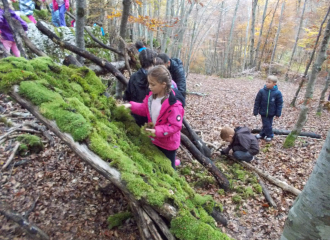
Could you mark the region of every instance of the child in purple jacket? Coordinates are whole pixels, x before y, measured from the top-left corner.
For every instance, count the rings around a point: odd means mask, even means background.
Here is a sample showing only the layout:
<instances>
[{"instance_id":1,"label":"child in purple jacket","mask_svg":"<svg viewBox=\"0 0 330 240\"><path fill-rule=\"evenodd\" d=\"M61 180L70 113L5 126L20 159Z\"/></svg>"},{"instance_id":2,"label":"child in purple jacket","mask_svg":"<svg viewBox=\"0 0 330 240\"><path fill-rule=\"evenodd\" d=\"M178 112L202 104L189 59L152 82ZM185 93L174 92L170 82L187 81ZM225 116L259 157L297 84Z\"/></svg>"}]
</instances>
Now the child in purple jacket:
<instances>
[{"instance_id":1,"label":"child in purple jacket","mask_svg":"<svg viewBox=\"0 0 330 240\"><path fill-rule=\"evenodd\" d=\"M142 103L132 102L123 105L131 109L132 113L147 117L149 124L151 121L154 125L154 128L146 128L146 131L150 132L155 137L151 137L151 141L155 145L164 153L166 157L170 159L172 167L175 169L175 161L176 151L180 145L180 131L182 127L182 123L184 112L183 105L184 107L184 99L178 90L171 88L171 75L165 66L159 65L148 71L148 81L151 92L145 98Z\"/></svg>"},{"instance_id":2,"label":"child in purple jacket","mask_svg":"<svg viewBox=\"0 0 330 240\"><path fill-rule=\"evenodd\" d=\"M1 32L0 39L4 47L6 52L10 53L10 49L12 52L16 57L20 57L20 52L18 49L8 23L4 16L4 13L2 1L0 1L0 28ZM28 27L25 21L23 21L20 17L16 15L14 11L10 9L10 13L12 18L17 19L21 24L25 32L26 31L28 30Z\"/></svg>"}]
</instances>

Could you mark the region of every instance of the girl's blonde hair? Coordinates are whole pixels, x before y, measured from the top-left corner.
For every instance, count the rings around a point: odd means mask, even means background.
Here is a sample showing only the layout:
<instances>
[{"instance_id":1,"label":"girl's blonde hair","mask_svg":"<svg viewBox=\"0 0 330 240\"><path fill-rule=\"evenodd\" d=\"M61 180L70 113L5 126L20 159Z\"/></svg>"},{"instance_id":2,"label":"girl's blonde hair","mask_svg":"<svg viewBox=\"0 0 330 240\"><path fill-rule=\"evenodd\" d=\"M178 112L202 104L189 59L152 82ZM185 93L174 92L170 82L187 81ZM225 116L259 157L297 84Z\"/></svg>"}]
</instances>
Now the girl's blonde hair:
<instances>
[{"instance_id":1,"label":"girl's blonde hair","mask_svg":"<svg viewBox=\"0 0 330 240\"><path fill-rule=\"evenodd\" d=\"M171 75L168 69L163 65L159 65L152 68L152 69L148 71L148 78L149 76L151 77L157 81L157 82L162 84L163 83L165 82L166 83L165 92L166 94L170 93L171 89L172 79Z\"/></svg>"}]
</instances>

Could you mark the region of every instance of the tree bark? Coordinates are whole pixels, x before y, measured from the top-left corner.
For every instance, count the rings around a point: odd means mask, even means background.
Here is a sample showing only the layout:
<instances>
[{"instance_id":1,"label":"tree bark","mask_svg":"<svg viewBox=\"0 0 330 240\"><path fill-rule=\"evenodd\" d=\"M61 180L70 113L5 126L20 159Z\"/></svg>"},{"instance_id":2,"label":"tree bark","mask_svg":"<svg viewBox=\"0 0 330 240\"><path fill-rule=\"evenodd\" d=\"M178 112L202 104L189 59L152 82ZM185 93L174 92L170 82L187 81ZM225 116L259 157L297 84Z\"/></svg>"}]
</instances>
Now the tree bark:
<instances>
[{"instance_id":1,"label":"tree bark","mask_svg":"<svg viewBox=\"0 0 330 240\"><path fill-rule=\"evenodd\" d=\"M75 27L76 41L76 46L82 50L85 50L84 32L85 24L85 20L86 12L85 14L86 4L86 0L79 0L78 2L77 0L76 11L76 17L77 15ZM82 64L84 64L84 60L83 57L78 54L77 53L76 59Z\"/></svg>"},{"instance_id":2,"label":"tree bark","mask_svg":"<svg viewBox=\"0 0 330 240\"><path fill-rule=\"evenodd\" d=\"M262 36L263 28L266 16L267 8L268 4L268 0L266 0L265 4L264 9L262 20L261 26L259 34L258 42L255 54L255 58L254 63L256 63L258 58L258 54L262 38Z\"/></svg>"},{"instance_id":3,"label":"tree bark","mask_svg":"<svg viewBox=\"0 0 330 240\"><path fill-rule=\"evenodd\" d=\"M300 133L307 120L307 118L308 106L313 94L314 90L315 82L317 73L320 71L323 63L326 59L326 52L329 44L330 36L330 19L329 17L327 24L321 45L317 58L313 66L311 75L308 82L305 95L304 102L297 121L291 133L289 134L284 143L284 147L292 147L297 137Z\"/></svg>"},{"instance_id":4,"label":"tree bark","mask_svg":"<svg viewBox=\"0 0 330 240\"><path fill-rule=\"evenodd\" d=\"M252 5L252 13L251 30L251 36L250 53L250 68L253 68L255 66L253 62L254 58L254 49L255 27L255 21L256 15L255 17L256 12L256 8L258 3L258 0L253 0Z\"/></svg>"},{"instance_id":5,"label":"tree bark","mask_svg":"<svg viewBox=\"0 0 330 240\"><path fill-rule=\"evenodd\" d=\"M327 91L329 86L330 80L330 70L328 70L328 75L323 89L321 93L320 100L319 98L319 103L317 111L317 113L321 113L322 109L322 102L323 102L325 98L325 94Z\"/></svg>"},{"instance_id":6,"label":"tree bark","mask_svg":"<svg viewBox=\"0 0 330 240\"><path fill-rule=\"evenodd\" d=\"M41 24L40 22L37 22L36 26L42 33L46 35L54 42L62 47L82 56L90 60L103 68L107 69L110 72L120 81L125 85L127 85L128 81L122 74L119 70L115 68L112 64L104 60L99 58L85 50L81 50L75 46L70 44L66 42L61 41L59 37Z\"/></svg>"},{"instance_id":7,"label":"tree bark","mask_svg":"<svg viewBox=\"0 0 330 240\"><path fill-rule=\"evenodd\" d=\"M329 239L330 213L329 209L330 195L330 150L330 132L328 132L325 142L312 172L303 190L296 200L291 208L282 233L281 240L298 239Z\"/></svg>"},{"instance_id":8,"label":"tree bark","mask_svg":"<svg viewBox=\"0 0 330 240\"><path fill-rule=\"evenodd\" d=\"M246 67L247 50L248 48L248 38L249 34L248 33L250 21L251 13L250 14L251 10L250 5L248 5L248 21L246 29L245 40L244 51L244 55L242 67L242 71L244 71Z\"/></svg>"},{"instance_id":9,"label":"tree bark","mask_svg":"<svg viewBox=\"0 0 330 240\"><path fill-rule=\"evenodd\" d=\"M264 51L266 47L268 40L269 35L271 31L272 25L276 11L280 0L278 0L275 7L273 14L272 19L270 23L268 31L266 37L265 42L262 49L260 58L258 64L257 69L259 72L261 64Z\"/></svg>"},{"instance_id":10,"label":"tree bark","mask_svg":"<svg viewBox=\"0 0 330 240\"><path fill-rule=\"evenodd\" d=\"M302 136L314 138L321 139L321 135L315 133L307 132L300 132L299 136ZM273 129L273 133L277 135L288 135L292 132L289 130L283 130ZM252 129L251 133L260 133L261 131L261 129Z\"/></svg>"},{"instance_id":11,"label":"tree bark","mask_svg":"<svg viewBox=\"0 0 330 240\"><path fill-rule=\"evenodd\" d=\"M129 13L131 5L131 0L123 0L123 9L121 21L120 30L120 37L124 40L126 39L127 22L128 22ZM119 81L117 81L116 86L116 98L118 99L122 99L123 91L125 85L124 85ZM120 40L119 45L119 51L125 54L125 42ZM123 56L119 56L119 61L121 61L125 60L125 57Z\"/></svg>"},{"instance_id":12,"label":"tree bark","mask_svg":"<svg viewBox=\"0 0 330 240\"><path fill-rule=\"evenodd\" d=\"M286 1L283 1L282 5L281 10L278 26L277 32L276 35L274 44L273 48L270 62L269 66L269 70L268 74L271 75L272 71L271 73L271 67L274 60L277 46L278 40L281 30L281 25L283 14L285 7L285 5Z\"/></svg>"},{"instance_id":13,"label":"tree bark","mask_svg":"<svg viewBox=\"0 0 330 240\"><path fill-rule=\"evenodd\" d=\"M314 45L313 51L311 55L310 59L307 65L303 76L298 88L292 101L290 105L294 107L295 107L296 101L299 93L307 77L308 71L311 64L313 60L316 49L317 48L319 39L322 33L323 24L324 24L330 12L330 7L329 7L327 12L321 24L318 35L316 41Z\"/></svg>"},{"instance_id":14,"label":"tree bark","mask_svg":"<svg viewBox=\"0 0 330 240\"><path fill-rule=\"evenodd\" d=\"M293 49L290 59L287 71L285 77L285 81L289 80L288 73L291 67L292 62L296 49L299 38L300 33L302 26L304 15L306 4L307 0L305 0L301 15L300 20L300 22L298 27L297 34L295 39L295 43Z\"/></svg>"},{"instance_id":15,"label":"tree bark","mask_svg":"<svg viewBox=\"0 0 330 240\"><path fill-rule=\"evenodd\" d=\"M192 154L209 172L213 175L219 184L219 186L225 190L226 192L229 188L229 183L227 179L224 175L215 165L211 160L203 155L193 144L189 139L188 137L181 133L181 142Z\"/></svg>"}]
</instances>

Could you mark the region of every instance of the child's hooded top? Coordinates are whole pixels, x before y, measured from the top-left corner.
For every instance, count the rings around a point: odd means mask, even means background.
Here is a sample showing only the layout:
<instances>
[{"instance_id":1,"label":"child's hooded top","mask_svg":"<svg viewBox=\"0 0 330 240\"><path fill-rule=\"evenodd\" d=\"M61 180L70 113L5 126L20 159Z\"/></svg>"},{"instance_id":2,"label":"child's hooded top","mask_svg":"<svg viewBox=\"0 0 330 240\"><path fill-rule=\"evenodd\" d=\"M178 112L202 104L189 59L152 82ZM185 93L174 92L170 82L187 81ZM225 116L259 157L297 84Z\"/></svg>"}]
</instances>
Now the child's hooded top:
<instances>
[{"instance_id":1,"label":"child's hooded top","mask_svg":"<svg viewBox=\"0 0 330 240\"><path fill-rule=\"evenodd\" d=\"M32 15L33 15L33 11L35 8L35 3L31 0L21 0L19 1L20 11L24 13L23 14L27 16Z\"/></svg>"},{"instance_id":2,"label":"child's hooded top","mask_svg":"<svg viewBox=\"0 0 330 240\"><path fill-rule=\"evenodd\" d=\"M153 144L167 150L175 150L179 148L180 144L180 132L182 127L182 123L184 112L183 105L184 107L184 99L178 90L172 89L168 97L162 104L160 112L155 125L156 135L155 137L151 137ZM131 109L132 113L137 114L143 116L147 116L148 122L152 122L150 112L151 108L152 96L152 92L150 92L148 96L146 96L142 103L131 102Z\"/></svg>"},{"instance_id":3,"label":"child's hooded top","mask_svg":"<svg viewBox=\"0 0 330 240\"><path fill-rule=\"evenodd\" d=\"M275 85L272 89L268 89L265 84L264 88L259 91L256 97L255 101L253 114L256 116L258 113L262 116L271 117L275 116L280 117L281 115L282 108L283 104L283 100L281 92L278 89L277 85Z\"/></svg>"},{"instance_id":4,"label":"child's hooded top","mask_svg":"<svg viewBox=\"0 0 330 240\"><path fill-rule=\"evenodd\" d=\"M59 6L56 0L52 0L53 4L54 11L55 11L59 9ZM69 0L64 0L64 2L66 10L70 9L69 8Z\"/></svg>"},{"instance_id":5,"label":"child's hooded top","mask_svg":"<svg viewBox=\"0 0 330 240\"><path fill-rule=\"evenodd\" d=\"M177 87L180 92L185 99L186 93L186 81L184 68L181 60L176 58L171 58L170 61L171 62L170 65L169 70L171 74L172 78L177 85Z\"/></svg>"},{"instance_id":6,"label":"child's hooded top","mask_svg":"<svg viewBox=\"0 0 330 240\"><path fill-rule=\"evenodd\" d=\"M4 16L4 10L0 9L0 23L1 35L4 40L6 40L14 42L15 40L9 25ZM28 30L28 27L25 21L23 20L18 16L16 14L13 10L10 10L11 17L18 20L21 24L25 32L26 31Z\"/></svg>"},{"instance_id":7,"label":"child's hooded top","mask_svg":"<svg viewBox=\"0 0 330 240\"><path fill-rule=\"evenodd\" d=\"M251 155L255 155L259 153L259 145L258 141L255 136L251 133L250 129L246 127L238 127L233 130L235 130L235 134L234 134L232 143L224 150L223 150L225 154L229 154L230 149L233 149L234 152L237 151L249 152Z\"/></svg>"}]
</instances>

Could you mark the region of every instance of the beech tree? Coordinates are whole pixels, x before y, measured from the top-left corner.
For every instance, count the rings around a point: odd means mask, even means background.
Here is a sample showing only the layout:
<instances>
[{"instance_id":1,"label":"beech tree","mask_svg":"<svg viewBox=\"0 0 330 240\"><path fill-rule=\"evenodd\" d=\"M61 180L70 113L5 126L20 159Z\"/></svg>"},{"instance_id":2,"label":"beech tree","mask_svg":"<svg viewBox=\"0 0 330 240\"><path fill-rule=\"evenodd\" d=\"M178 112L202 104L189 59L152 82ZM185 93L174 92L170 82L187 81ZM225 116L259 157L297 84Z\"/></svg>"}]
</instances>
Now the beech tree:
<instances>
[{"instance_id":1,"label":"beech tree","mask_svg":"<svg viewBox=\"0 0 330 240\"><path fill-rule=\"evenodd\" d=\"M86 0L79 0L81 1L77 1L76 10L76 23L75 27L76 33L76 44L81 50L85 50L84 32L85 22L86 10L85 12L86 6ZM79 55L76 56L78 57L76 57L79 62L83 64L84 59Z\"/></svg>"},{"instance_id":2,"label":"beech tree","mask_svg":"<svg viewBox=\"0 0 330 240\"><path fill-rule=\"evenodd\" d=\"M313 66L310 78L309 79L307 86L303 105L302 105L300 113L297 121L291 133L289 134L284 143L284 147L290 147L294 146L294 143L297 137L301 131L307 120L307 118L308 106L312 97L314 90L315 82L317 73L320 71L323 63L326 59L326 52L329 44L330 34L330 17L329 17L323 38L317 58Z\"/></svg>"},{"instance_id":3,"label":"beech tree","mask_svg":"<svg viewBox=\"0 0 330 240\"><path fill-rule=\"evenodd\" d=\"M255 21L256 15L255 17L256 12L256 8L258 3L258 0L253 0L252 7L252 13L251 30L251 35L250 52L250 66L251 68L254 67L254 61L253 63L254 57L254 45L255 25Z\"/></svg>"},{"instance_id":4,"label":"beech tree","mask_svg":"<svg viewBox=\"0 0 330 240\"><path fill-rule=\"evenodd\" d=\"M302 239L328 239L330 235L330 213L329 209L330 195L330 150L330 131L329 131L322 149L309 179L301 193L297 198L291 208L282 233L281 240Z\"/></svg>"}]
</instances>

